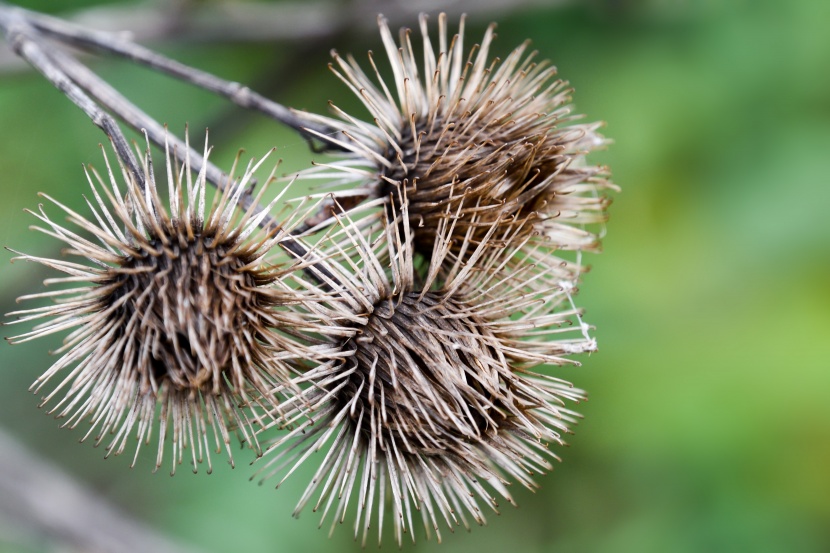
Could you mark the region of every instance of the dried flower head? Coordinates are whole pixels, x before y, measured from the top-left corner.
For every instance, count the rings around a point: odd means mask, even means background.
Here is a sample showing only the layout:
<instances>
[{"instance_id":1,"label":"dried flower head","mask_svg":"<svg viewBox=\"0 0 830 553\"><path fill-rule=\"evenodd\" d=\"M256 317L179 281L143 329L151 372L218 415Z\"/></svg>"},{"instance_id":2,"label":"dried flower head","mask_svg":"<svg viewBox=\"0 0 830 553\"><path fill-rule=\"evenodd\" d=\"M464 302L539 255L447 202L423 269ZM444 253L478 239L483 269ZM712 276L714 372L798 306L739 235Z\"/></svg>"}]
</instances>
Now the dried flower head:
<instances>
[{"instance_id":1,"label":"dried flower head","mask_svg":"<svg viewBox=\"0 0 830 553\"><path fill-rule=\"evenodd\" d=\"M110 437L107 454L121 454L133 432L138 441L135 454L154 437L154 419L159 419L156 467L160 466L168 437L172 438L174 472L189 446L194 469L206 456L210 472L210 449L226 449L232 465L229 434L235 429L242 439L258 449L253 427L262 423L239 405L252 401L274 411L278 399L267 391L289 379L288 359L297 348L290 331L279 330L297 324L296 316L274 307L298 301L289 288L276 286L283 273L268 260L267 254L286 234L285 228L264 230L258 227L269 210L240 212L235 203L251 184L252 175L268 157L249 165L243 176L215 195L208 211L205 172L194 177L188 160L178 171L168 148L166 162L170 206L166 208L157 188L149 152L143 159L144 186L121 167L126 184L120 186L105 153L106 179L93 170L86 172L95 201L86 200L92 217L84 216L48 196L44 196L67 214L70 225L58 224L41 209L33 214L44 226L35 228L69 246L64 253L79 258L73 261L22 254L18 259L33 261L69 275L45 281L60 289L23 296L19 300L50 299L53 304L10 313L19 322L44 320L31 331L9 340L18 343L71 330L58 352L62 356L32 386L36 393L55 378L61 381L42 399L59 418L69 417L63 426L74 427L87 420L97 445Z\"/></svg>"},{"instance_id":2,"label":"dried flower head","mask_svg":"<svg viewBox=\"0 0 830 553\"><path fill-rule=\"evenodd\" d=\"M517 236L528 221L497 222L479 244L465 243L472 251L463 263L449 246L454 231L450 217L441 220L430 264L423 270L417 270L408 203L403 200L399 214L387 205L387 216L376 218L374 227L339 216L337 225L309 254L335 295L351 301L352 333L331 338L341 353L294 379L303 392L282 404L289 432L274 442L265 453L264 479L289 468L283 480L314 453L329 447L295 511L295 516L318 494L314 510L323 509L323 520L331 514L333 527L344 520L350 505L358 507L353 529L365 544L371 522L376 521L380 541L387 507L399 546L404 532L414 533L414 518L419 510L428 538L433 530L440 541L442 520L451 528L486 523L482 507L497 509L496 493L513 503L507 487L512 480L533 489L532 475L551 470L549 443L560 443L578 416L565 405L584 396L567 381L534 371L539 365L577 364L568 356L597 348L571 299L571 280L562 280L558 270L528 261L525 241L516 239L509 248L490 248L489 240L495 229L509 229Z\"/></svg>"},{"instance_id":3,"label":"dried flower head","mask_svg":"<svg viewBox=\"0 0 830 553\"><path fill-rule=\"evenodd\" d=\"M371 76L352 57L333 54L336 66L331 69L361 100L374 123L365 122L334 107L339 119L306 114L309 120L342 130L341 136L318 135L319 139L345 151L346 159L316 167L301 177L331 180L336 185L347 185L349 195L398 198L395 190L405 187L418 251L429 254L443 218L449 213L460 218L454 229L457 245L468 232L479 242L495 222L534 215L534 220L522 230L527 235L535 233L547 239L549 248L585 250L598 248L599 235L592 225L604 222L608 199L600 195L601 190L612 187L603 167L588 165L584 156L607 142L597 131L599 123L575 124L568 105L571 91L566 82L555 79L556 69L546 61L536 62L526 43L513 50L502 63L488 58L495 27L488 28L481 43L464 53L464 18L457 34L449 39L445 15L438 16L438 48L430 40L426 15L419 18L424 60L420 64L409 29L403 29L396 45L385 19L379 17L379 27L392 73L391 83L384 80L370 51ZM466 215L477 214L475 221Z\"/></svg>"}]
</instances>

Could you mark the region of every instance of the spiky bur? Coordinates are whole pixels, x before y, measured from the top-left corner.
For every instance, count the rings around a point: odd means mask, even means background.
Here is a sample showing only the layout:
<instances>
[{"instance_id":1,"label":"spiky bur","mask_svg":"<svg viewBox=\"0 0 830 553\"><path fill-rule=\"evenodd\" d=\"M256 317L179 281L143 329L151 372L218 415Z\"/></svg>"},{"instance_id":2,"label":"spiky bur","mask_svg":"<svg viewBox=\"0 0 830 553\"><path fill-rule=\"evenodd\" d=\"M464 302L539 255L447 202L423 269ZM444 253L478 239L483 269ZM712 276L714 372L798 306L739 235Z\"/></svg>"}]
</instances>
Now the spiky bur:
<instances>
[{"instance_id":1,"label":"spiky bur","mask_svg":"<svg viewBox=\"0 0 830 553\"><path fill-rule=\"evenodd\" d=\"M379 18L380 33L392 72L391 81L384 80L370 51L370 77L350 55L344 59L334 53L333 72L358 96L369 113L372 123L365 122L334 107L339 119L303 114L312 121L343 130L339 136L317 135L320 140L345 151L345 159L320 166L301 174L301 178L322 179L347 190L339 194L398 198L397 189L404 188L409 199L417 251L429 254L443 218L449 213L461 217L455 229L456 246L468 234L479 243L495 222L509 223L511 217L523 219L533 214L534 220L522 230L528 235L536 234L545 239L548 250L589 250L598 248L608 200L601 192L616 187L607 180L606 168L586 163L586 154L603 146L607 142L597 131L599 123L576 123L569 104L571 91L566 82L556 79L556 69L546 61L536 62L526 43L513 50L503 62L488 59L495 26L488 28L481 43L464 53L464 18L456 35L449 38L445 15L438 17L438 48L431 42L426 16L421 16L420 27L423 55L417 55L409 29L402 29L397 45L384 18ZM468 216L476 213L476 223Z\"/></svg>"},{"instance_id":2,"label":"spiky bur","mask_svg":"<svg viewBox=\"0 0 830 553\"><path fill-rule=\"evenodd\" d=\"M161 465L168 440L172 443L173 471L189 454L194 470L205 458L211 471L211 450L225 450L232 465L231 432L260 453L254 430L265 422L241 404L259 404L268 412L277 412L279 398L269 391L288 381L293 357L314 357L293 328L315 327L310 317L279 306L290 306L314 294L284 280L294 269L277 267L275 257L269 255L294 224L290 217L283 227L263 230L258 226L280 198L275 198L265 211L240 211L235 203L251 184L252 175L269 156L250 164L239 180L230 179L225 193L217 193L208 205L205 172L194 176L188 161L179 170L167 149L166 167L169 204L165 206L157 187L149 153L143 159L144 187L120 167L125 183L121 185L105 154L106 176L87 170L93 198L86 201L91 216L85 216L44 195L68 216L69 225L57 224L41 206L38 213L31 212L43 226L35 228L69 246L64 252L75 261L22 254L17 258L36 262L67 275L45 281L57 290L22 296L20 300L54 300L50 305L13 312L14 323L42 321L31 331L10 339L15 344L70 330L58 352L61 356L32 386L39 393L49 383L59 381L42 400L70 428L85 422L91 426L82 440L94 435L95 445L106 442L107 455L122 453L132 439L137 441L133 465L143 444L148 446L157 432L156 469ZM296 222L308 215L298 213Z\"/></svg>"},{"instance_id":3,"label":"spiky bur","mask_svg":"<svg viewBox=\"0 0 830 553\"><path fill-rule=\"evenodd\" d=\"M533 475L548 472L556 456L547 446L559 443L579 416L566 405L584 396L568 382L547 374L549 367L575 363L571 354L594 351L596 346L571 299L571 279L557 268L530 263L525 239L514 239L507 248L492 248L489 241L496 229L508 229L518 237L527 221L497 222L479 244L465 243L471 252L462 263L449 246L453 230L449 217L442 220L429 266L418 270L413 252L414 240L406 201L399 212L377 218L375 228L340 217L325 239L309 250L307 260L332 290L332 296L346 298L352 304L342 316L353 318L351 334L331 337L341 353L293 380L304 391L282 404L287 431L264 452L263 480L285 472L284 480L314 454L323 459L295 509L295 517L309 503L323 511L321 525L330 517L332 529L352 512L355 536L366 544L370 525L376 525L380 541L387 512L399 546L405 532L414 537L416 518L421 517L428 538L433 530L440 541L441 528L485 524L485 510L498 508L497 494L513 503L508 487L512 481L534 489Z\"/></svg>"}]
</instances>

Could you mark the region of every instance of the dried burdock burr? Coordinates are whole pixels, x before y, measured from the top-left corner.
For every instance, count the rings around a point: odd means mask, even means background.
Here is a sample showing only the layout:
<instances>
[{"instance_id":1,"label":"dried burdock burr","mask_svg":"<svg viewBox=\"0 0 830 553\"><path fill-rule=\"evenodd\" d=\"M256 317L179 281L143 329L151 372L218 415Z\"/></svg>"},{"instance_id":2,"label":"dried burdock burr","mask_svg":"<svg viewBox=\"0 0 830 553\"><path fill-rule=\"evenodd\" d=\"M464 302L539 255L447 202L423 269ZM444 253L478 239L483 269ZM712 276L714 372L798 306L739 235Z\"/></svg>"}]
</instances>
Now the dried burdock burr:
<instances>
[{"instance_id":1,"label":"dried burdock burr","mask_svg":"<svg viewBox=\"0 0 830 553\"><path fill-rule=\"evenodd\" d=\"M396 189L406 189L417 251L428 255L445 214L460 218L454 228L455 248L470 231L473 241L481 241L494 222L533 216L522 232L543 237L549 250L596 250L609 201L602 191L615 188L607 179L606 168L587 163L586 155L608 142L598 133L599 123L578 123L569 106L571 90L566 82L556 79L556 69L546 61L536 62L536 52L529 53L527 42L514 50L502 61L489 58L495 26L488 28L480 44L464 51L464 18L455 37L448 34L446 16L439 15L437 45L431 40L426 16L420 16L421 55L409 29L403 29L396 44L385 19L379 18L380 31L392 76L385 79L373 55L369 54L370 71L365 71L353 57L333 54L332 70L362 102L369 114L368 122L334 107L337 118L305 114L308 121L342 131L336 135L310 132L343 152L343 158L303 173L300 178L321 179L350 196L401 198Z\"/></svg>"},{"instance_id":2,"label":"dried burdock burr","mask_svg":"<svg viewBox=\"0 0 830 553\"><path fill-rule=\"evenodd\" d=\"M188 161L179 169L169 148L166 152L167 206L158 189L149 152L141 159L146 185L139 184L124 167L112 167L105 154L106 172L103 178L94 169L86 170L93 198L86 200L90 215L85 216L44 195L67 215L69 224L57 223L42 207L33 213L42 226L35 228L67 245L64 254L73 260L21 255L16 259L30 260L67 275L45 281L57 289L25 296L19 300L52 301L47 305L10 313L16 323L39 322L33 330L8 340L14 344L68 331L57 360L32 386L35 393L58 381L42 400L70 428L87 422L90 427L83 439L93 436L96 445L105 443L108 455L122 453L130 440L137 440L135 455L157 435L156 468L162 464L164 452L172 441L173 470L189 455L195 469L205 458L211 471L211 451L225 449L232 465L231 435L235 430L241 439L260 453L254 430L265 422L242 404L259 404L267 412L276 412L279 399L269 391L290 379L292 357L313 357L313 346L299 339L294 327L314 327L313 318L277 308L299 302L309 293L282 281L294 268L281 269L272 254L294 224L290 217L282 227L261 229L260 224L279 196L263 211L237 209L236 200L250 188L252 175L269 157L251 163L240 178L229 177L228 188L209 199L204 171L195 176ZM261 187L255 206L266 189Z\"/></svg>"},{"instance_id":3,"label":"dried burdock burr","mask_svg":"<svg viewBox=\"0 0 830 553\"><path fill-rule=\"evenodd\" d=\"M421 517L428 538L433 530L440 541L442 525L470 527L470 522L485 524L485 509L497 510L497 494L513 504L508 486L512 481L534 489L533 476L549 471L556 456L547 446L559 443L579 417L568 405L581 399L584 393L550 372L552 367L577 363L571 356L597 348L571 299L571 282L549 267L531 262L525 239L508 240L509 247L495 248L489 242L496 230L522 236L527 220L495 221L480 242L467 244L463 262L449 246L456 218L441 218L429 266L418 269L406 199L387 203L385 214L356 222L341 214L324 239L309 247L307 261L325 273L333 297L341 298L342 318L352 317L350 334L329 337L340 351L326 362L317 363L292 382L302 391L281 405L288 432L275 440L260 459L262 480L284 473L283 481L311 457L321 460L295 511L296 516L310 502L323 512L321 524L330 516L332 528L354 511L354 533L366 543L370 525L376 525L380 541L385 520L390 520L399 546L407 532L415 539L415 517Z\"/></svg>"}]
</instances>

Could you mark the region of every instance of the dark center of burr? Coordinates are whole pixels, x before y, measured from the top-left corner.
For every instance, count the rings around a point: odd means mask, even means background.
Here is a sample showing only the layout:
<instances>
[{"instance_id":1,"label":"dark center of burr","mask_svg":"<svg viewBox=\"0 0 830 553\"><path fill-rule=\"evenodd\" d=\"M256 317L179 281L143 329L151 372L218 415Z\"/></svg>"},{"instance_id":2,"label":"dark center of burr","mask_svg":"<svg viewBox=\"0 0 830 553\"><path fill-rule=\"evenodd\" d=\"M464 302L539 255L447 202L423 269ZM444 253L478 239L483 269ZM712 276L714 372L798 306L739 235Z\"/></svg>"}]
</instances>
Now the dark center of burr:
<instances>
[{"instance_id":1,"label":"dark center of burr","mask_svg":"<svg viewBox=\"0 0 830 553\"><path fill-rule=\"evenodd\" d=\"M366 325L353 340L355 352L344 368L352 371L347 388L342 393L342 401L348 402L357 397L351 416L353 421L359 421L361 432L384 449L392 444L411 453L434 454L458 448L459 443L479 439L503 419L500 396L504 387L499 374L500 363L497 353L498 344L486 325L468 312L464 304L436 293L427 293L421 299L418 293L406 293L399 297L380 302Z\"/></svg>"},{"instance_id":2,"label":"dark center of burr","mask_svg":"<svg viewBox=\"0 0 830 553\"><path fill-rule=\"evenodd\" d=\"M151 379L158 384L165 379L178 389L216 391L227 373L250 362L252 350L257 347L257 328L260 323L259 316L266 302L256 288L262 278L247 268L250 261L228 251L233 244L217 244L211 236L196 236L188 241L173 239L166 245L157 239L149 241L141 256L127 257L121 265L111 270L112 297L106 301L108 305L118 305L110 319L119 333L131 335L122 356L134 359L130 366L140 367L142 380L146 384Z\"/></svg>"}]
</instances>

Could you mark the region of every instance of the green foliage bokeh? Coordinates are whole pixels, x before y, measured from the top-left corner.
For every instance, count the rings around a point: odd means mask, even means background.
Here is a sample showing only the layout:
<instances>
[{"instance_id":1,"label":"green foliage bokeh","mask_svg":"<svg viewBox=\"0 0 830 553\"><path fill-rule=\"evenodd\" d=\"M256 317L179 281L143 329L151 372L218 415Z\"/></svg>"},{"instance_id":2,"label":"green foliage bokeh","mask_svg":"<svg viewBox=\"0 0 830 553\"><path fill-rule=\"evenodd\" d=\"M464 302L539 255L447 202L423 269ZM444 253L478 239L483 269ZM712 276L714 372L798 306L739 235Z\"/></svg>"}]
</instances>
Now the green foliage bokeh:
<instances>
[{"instance_id":1,"label":"green foliage bokeh","mask_svg":"<svg viewBox=\"0 0 830 553\"><path fill-rule=\"evenodd\" d=\"M830 32L830 4L823 0L736 2L607 1L515 12L500 19L496 52L503 55L526 38L573 84L576 111L607 122L605 133L616 142L595 159L609 165L623 192L615 196L603 255L592 257L578 299L596 330L600 351L563 375L591 394L581 407L584 417L554 473L539 479L540 491L514 490L520 509L506 505L487 527L445 536L444 551L579 552L817 552L830 550L830 265ZM53 362L45 349L57 347L58 341L1 347L0 426L132 514L164 532L209 551L357 551L347 524L328 539L309 510L297 521L289 516L313 468L311 462L277 491L245 481L252 471L243 452L233 472L220 460L213 475L190 475L185 465L174 478L152 473L149 458L130 471L128 456L103 461L103 451L75 443L82 432L59 430L56 421L38 411L27 386ZM24 229L35 221L21 210L37 207L39 190L75 206L82 206L83 162L100 166L100 131L41 77L26 71L0 75L0 245L40 255L58 255L59 244ZM210 124L216 162L226 167L241 146L257 157L275 145L286 173L304 167L313 156L299 137L264 118L244 113L209 94L117 61L104 60L93 66L147 111L178 130L188 123L202 142L202 129ZM348 105L348 91L325 70L326 47L286 75L279 72L296 52L291 44L248 45L154 44L174 57L227 78L275 90L276 101L323 112L329 99ZM8 263L11 252L0 255L3 313L14 309L14 300L47 275L35 264ZM380 48L376 34L353 34L332 45L365 60L365 50ZM486 22L472 14L468 42L477 40ZM438 550L436 543L419 540L418 551ZM268 81L273 72L285 82Z\"/></svg>"}]
</instances>

